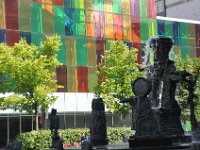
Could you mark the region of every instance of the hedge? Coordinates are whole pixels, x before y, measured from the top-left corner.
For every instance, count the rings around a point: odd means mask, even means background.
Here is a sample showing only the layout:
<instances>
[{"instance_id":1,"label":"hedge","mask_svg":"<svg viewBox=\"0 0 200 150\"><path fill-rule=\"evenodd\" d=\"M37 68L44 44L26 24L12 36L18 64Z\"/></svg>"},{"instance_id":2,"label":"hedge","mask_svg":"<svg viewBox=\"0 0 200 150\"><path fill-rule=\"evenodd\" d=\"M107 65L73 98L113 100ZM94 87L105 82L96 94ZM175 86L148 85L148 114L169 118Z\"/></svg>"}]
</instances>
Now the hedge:
<instances>
[{"instance_id":1,"label":"hedge","mask_svg":"<svg viewBox=\"0 0 200 150\"><path fill-rule=\"evenodd\" d=\"M50 130L41 130L37 131L34 131L23 133L17 136L16 141L18 141L20 144L21 142L20 150L39 150L49 148L51 145L51 137ZM114 144L121 143L131 135L133 134L133 131L129 128L108 128L107 131L107 135L109 142L109 144ZM63 139L63 143L67 143L70 147L71 145L71 143L76 141L76 142L80 143L81 135L82 132L85 131L89 134L89 129L85 128L81 129L80 128L78 129L71 129L59 130L61 138Z\"/></svg>"}]
</instances>

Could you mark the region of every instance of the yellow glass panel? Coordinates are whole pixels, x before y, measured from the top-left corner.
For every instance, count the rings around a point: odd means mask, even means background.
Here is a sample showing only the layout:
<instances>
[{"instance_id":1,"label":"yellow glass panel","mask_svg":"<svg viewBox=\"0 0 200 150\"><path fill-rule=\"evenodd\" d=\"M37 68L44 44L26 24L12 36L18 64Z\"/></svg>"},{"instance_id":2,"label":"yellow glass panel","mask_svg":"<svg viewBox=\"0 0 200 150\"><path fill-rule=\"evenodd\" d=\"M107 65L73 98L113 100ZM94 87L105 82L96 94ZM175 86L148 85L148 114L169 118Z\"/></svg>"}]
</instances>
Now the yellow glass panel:
<instances>
[{"instance_id":1,"label":"yellow glass panel","mask_svg":"<svg viewBox=\"0 0 200 150\"><path fill-rule=\"evenodd\" d=\"M88 66L96 66L96 39L92 38L87 38L87 53L88 57L87 55L88 59Z\"/></svg>"},{"instance_id":2,"label":"yellow glass panel","mask_svg":"<svg viewBox=\"0 0 200 150\"><path fill-rule=\"evenodd\" d=\"M114 34L113 21L113 14L107 13L105 15L105 37L108 38L113 38Z\"/></svg>"},{"instance_id":3,"label":"yellow glass panel","mask_svg":"<svg viewBox=\"0 0 200 150\"><path fill-rule=\"evenodd\" d=\"M78 85L77 74L77 70L75 66L67 66L67 86L68 92L77 92L78 90Z\"/></svg>"},{"instance_id":4,"label":"yellow glass panel","mask_svg":"<svg viewBox=\"0 0 200 150\"><path fill-rule=\"evenodd\" d=\"M66 37L66 49L67 55L66 53L67 57L67 65L74 66L75 66L77 61L75 60L77 60L76 53L76 39L73 37Z\"/></svg>"},{"instance_id":5,"label":"yellow glass panel","mask_svg":"<svg viewBox=\"0 0 200 150\"><path fill-rule=\"evenodd\" d=\"M104 3L104 12L112 12L112 0L105 0Z\"/></svg>"},{"instance_id":6,"label":"yellow glass panel","mask_svg":"<svg viewBox=\"0 0 200 150\"><path fill-rule=\"evenodd\" d=\"M5 4L4 0L1 0L0 3L0 19L1 17L0 22L0 28L5 28L6 24L5 26L5 7L4 2Z\"/></svg>"},{"instance_id":7,"label":"yellow glass panel","mask_svg":"<svg viewBox=\"0 0 200 150\"><path fill-rule=\"evenodd\" d=\"M123 15L123 26L124 40L127 41L132 41L132 28L131 17L127 15Z\"/></svg>"},{"instance_id":8,"label":"yellow glass panel","mask_svg":"<svg viewBox=\"0 0 200 150\"><path fill-rule=\"evenodd\" d=\"M94 88L96 87L97 83L97 77L96 73L97 69L96 67L88 67L88 88L90 92L94 92Z\"/></svg>"},{"instance_id":9,"label":"yellow glass panel","mask_svg":"<svg viewBox=\"0 0 200 150\"><path fill-rule=\"evenodd\" d=\"M122 0L122 13L125 14L130 15L130 0Z\"/></svg>"}]
</instances>

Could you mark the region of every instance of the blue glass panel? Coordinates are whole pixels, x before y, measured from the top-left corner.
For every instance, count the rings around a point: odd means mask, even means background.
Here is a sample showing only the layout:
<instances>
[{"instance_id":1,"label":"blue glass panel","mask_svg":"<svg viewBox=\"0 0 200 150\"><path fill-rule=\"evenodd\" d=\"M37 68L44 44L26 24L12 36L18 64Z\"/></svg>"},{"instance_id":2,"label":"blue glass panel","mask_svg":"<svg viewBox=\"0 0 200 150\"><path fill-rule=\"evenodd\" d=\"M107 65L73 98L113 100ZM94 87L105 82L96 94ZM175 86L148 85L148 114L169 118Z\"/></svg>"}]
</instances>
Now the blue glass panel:
<instances>
[{"instance_id":1,"label":"blue glass panel","mask_svg":"<svg viewBox=\"0 0 200 150\"><path fill-rule=\"evenodd\" d=\"M173 22L173 39L176 45L180 45L180 23L178 22Z\"/></svg>"},{"instance_id":2,"label":"blue glass panel","mask_svg":"<svg viewBox=\"0 0 200 150\"><path fill-rule=\"evenodd\" d=\"M75 30L74 21L74 9L67 9L65 6L64 10L65 20L65 33L67 36L74 35L74 28Z\"/></svg>"},{"instance_id":3,"label":"blue glass panel","mask_svg":"<svg viewBox=\"0 0 200 150\"><path fill-rule=\"evenodd\" d=\"M6 43L6 34L5 30L1 29L0 30L0 43Z\"/></svg>"},{"instance_id":4,"label":"blue glass panel","mask_svg":"<svg viewBox=\"0 0 200 150\"><path fill-rule=\"evenodd\" d=\"M158 31L158 35L160 36L164 36L165 35L165 31L164 20L157 20L157 25L158 29L157 27Z\"/></svg>"},{"instance_id":5,"label":"blue glass panel","mask_svg":"<svg viewBox=\"0 0 200 150\"><path fill-rule=\"evenodd\" d=\"M20 32L20 37L25 39L28 44L31 44L31 32Z\"/></svg>"}]
</instances>

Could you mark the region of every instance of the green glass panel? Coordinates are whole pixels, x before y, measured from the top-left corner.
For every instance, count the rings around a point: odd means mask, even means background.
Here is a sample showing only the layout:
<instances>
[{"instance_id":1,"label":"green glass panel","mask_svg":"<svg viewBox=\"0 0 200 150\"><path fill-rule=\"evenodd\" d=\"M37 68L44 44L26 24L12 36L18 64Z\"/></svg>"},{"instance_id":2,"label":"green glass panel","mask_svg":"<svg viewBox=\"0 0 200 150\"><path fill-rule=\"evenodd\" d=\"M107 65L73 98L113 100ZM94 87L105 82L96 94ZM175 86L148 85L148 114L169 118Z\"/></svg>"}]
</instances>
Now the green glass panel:
<instances>
[{"instance_id":1,"label":"green glass panel","mask_svg":"<svg viewBox=\"0 0 200 150\"><path fill-rule=\"evenodd\" d=\"M188 27L187 23L180 23L180 33L181 39L182 53L182 57L185 58L186 58L186 57L188 54L188 45L189 47L188 40Z\"/></svg>"},{"instance_id":2,"label":"green glass panel","mask_svg":"<svg viewBox=\"0 0 200 150\"><path fill-rule=\"evenodd\" d=\"M60 35L65 35L65 28L64 19L65 21L64 15L64 11L63 7L55 5L54 6L54 27L55 33L59 34Z\"/></svg>"},{"instance_id":3,"label":"green glass panel","mask_svg":"<svg viewBox=\"0 0 200 150\"><path fill-rule=\"evenodd\" d=\"M140 23L140 32L141 30L140 35L142 44L143 43L147 43L145 42L149 39L149 35L148 22L148 18L141 18Z\"/></svg>"},{"instance_id":4,"label":"green glass panel","mask_svg":"<svg viewBox=\"0 0 200 150\"><path fill-rule=\"evenodd\" d=\"M63 63L61 64L66 65L66 48L65 37L63 36L59 36L61 37L61 41L62 45L61 44L60 49L57 53L57 57L60 63Z\"/></svg>"},{"instance_id":5,"label":"green glass panel","mask_svg":"<svg viewBox=\"0 0 200 150\"><path fill-rule=\"evenodd\" d=\"M94 0L94 10L100 11L104 11L104 0Z\"/></svg>"},{"instance_id":6,"label":"green glass panel","mask_svg":"<svg viewBox=\"0 0 200 150\"><path fill-rule=\"evenodd\" d=\"M94 88L96 87L97 83L97 77L96 73L97 69L96 67L88 67L88 87L90 92L94 92Z\"/></svg>"},{"instance_id":7,"label":"green glass panel","mask_svg":"<svg viewBox=\"0 0 200 150\"><path fill-rule=\"evenodd\" d=\"M69 8L74 8L75 7L74 4L75 0L64 0L64 7Z\"/></svg>"},{"instance_id":8,"label":"green glass panel","mask_svg":"<svg viewBox=\"0 0 200 150\"><path fill-rule=\"evenodd\" d=\"M106 51L109 50L110 50L110 44L112 40L106 39Z\"/></svg>"},{"instance_id":9,"label":"green glass panel","mask_svg":"<svg viewBox=\"0 0 200 150\"><path fill-rule=\"evenodd\" d=\"M147 10L148 6L148 1L146 0L139 0L140 4L140 17L145 17L145 19L148 15L148 8Z\"/></svg>"},{"instance_id":10,"label":"green glass panel","mask_svg":"<svg viewBox=\"0 0 200 150\"><path fill-rule=\"evenodd\" d=\"M42 14L41 3L33 2L31 6L31 31L34 32L38 32L42 33Z\"/></svg>"},{"instance_id":11,"label":"green glass panel","mask_svg":"<svg viewBox=\"0 0 200 150\"><path fill-rule=\"evenodd\" d=\"M31 10L30 12L31 7L30 6L31 2L27 0L18 0L18 16L19 26L19 30L24 31L31 31L30 16L32 15L30 14Z\"/></svg>"},{"instance_id":12,"label":"green glass panel","mask_svg":"<svg viewBox=\"0 0 200 150\"><path fill-rule=\"evenodd\" d=\"M43 27L43 32L49 34L54 34L54 18L52 5L49 5L43 4L42 7L43 8L42 11Z\"/></svg>"},{"instance_id":13,"label":"green glass panel","mask_svg":"<svg viewBox=\"0 0 200 150\"><path fill-rule=\"evenodd\" d=\"M78 35L85 35L86 32L85 29L86 31L85 26L85 14L84 10L75 10L74 17L75 15L75 34Z\"/></svg>"},{"instance_id":14,"label":"green glass panel","mask_svg":"<svg viewBox=\"0 0 200 150\"><path fill-rule=\"evenodd\" d=\"M77 59L76 56L76 39L75 38L71 36L67 36L66 39L66 44L67 58L67 65L70 66L68 65L75 66L76 66Z\"/></svg>"},{"instance_id":15,"label":"green glass panel","mask_svg":"<svg viewBox=\"0 0 200 150\"><path fill-rule=\"evenodd\" d=\"M188 38L188 24L186 23L180 23L180 34L181 38Z\"/></svg>"},{"instance_id":16,"label":"green glass panel","mask_svg":"<svg viewBox=\"0 0 200 150\"><path fill-rule=\"evenodd\" d=\"M192 127L191 129L191 122L190 121L186 121L186 131L191 131Z\"/></svg>"},{"instance_id":17,"label":"green glass panel","mask_svg":"<svg viewBox=\"0 0 200 150\"><path fill-rule=\"evenodd\" d=\"M156 36L157 34L157 26L156 19L150 19L149 17L148 22L149 36L150 37Z\"/></svg>"},{"instance_id":18,"label":"green glass panel","mask_svg":"<svg viewBox=\"0 0 200 150\"><path fill-rule=\"evenodd\" d=\"M113 13L122 14L122 0L113 0Z\"/></svg>"},{"instance_id":19,"label":"green glass panel","mask_svg":"<svg viewBox=\"0 0 200 150\"><path fill-rule=\"evenodd\" d=\"M171 38L173 38L173 22L171 21L165 21L165 36Z\"/></svg>"},{"instance_id":20,"label":"green glass panel","mask_svg":"<svg viewBox=\"0 0 200 150\"><path fill-rule=\"evenodd\" d=\"M84 9L84 0L74 0L75 6L75 8L82 9Z\"/></svg>"},{"instance_id":21,"label":"green glass panel","mask_svg":"<svg viewBox=\"0 0 200 150\"><path fill-rule=\"evenodd\" d=\"M84 37L77 37L76 39L76 43L77 57L77 66L87 66L87 51L86 42L86 38Z\"/></svg>"},{"instance_id":22,"label":"green glass panel","mask_svg":"<svg viewBox=\"0 0 200 150\"><path fill-rule=\"evenodd\" d=\"M40 44L43 39L43 34L37 33L31 33L31 40L32 42L31 43L37 46L40 46Z\"/></svg>"}]
</instances>

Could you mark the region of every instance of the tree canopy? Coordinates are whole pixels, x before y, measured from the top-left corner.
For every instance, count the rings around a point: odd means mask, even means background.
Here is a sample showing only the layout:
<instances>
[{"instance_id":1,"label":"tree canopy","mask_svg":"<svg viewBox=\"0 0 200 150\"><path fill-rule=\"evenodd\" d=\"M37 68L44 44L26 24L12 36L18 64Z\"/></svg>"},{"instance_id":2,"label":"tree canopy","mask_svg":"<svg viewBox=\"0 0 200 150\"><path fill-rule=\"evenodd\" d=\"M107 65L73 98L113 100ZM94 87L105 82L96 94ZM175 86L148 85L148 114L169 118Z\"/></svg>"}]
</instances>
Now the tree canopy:
<instances>
[{"instance_id":1,"label":"tree canopy","mask_svg":"<svg viewBox=\"0 0 200 150\"><path fill-rule=\"evenodd\" d=\"M123 104L119 103L119 101L129 97L133 96L133 94L131 86L131 81L137 78L141 74L138 69L139 64L137 62L137 49L133 49L129 50L129 48L121 41L112 41L110 45L110 49L106 51L104 56L102 56L102 63L99 64L97 74L99 78L98 83L98 84L95 89L95 93L97 97L101 97L105 100L104 101L110 112L115 113L126 113L130 110L130 106L127 104Z\"/></svg>"},{"instance_id":2,"label":"tree canopy","mask_svg":"<svg viewBox=\"0 0 200 150\"><path fill-rule=\"evenodd\" d=\"M189 94L188 89L190 85L189 85L186 83L181 83L179 86L179 99L178 99L181 106L185 113L184 115L189 116L189 114L193 113L194 117L197 116L197 118L200 118L200 80L200 58L198 57L190 57L188 56L184 59L181 54L182 53L178 52L175 57L176 62L176 66L177 70L185 70L191 74L194 78L195 82L194 93L195 95L194 100L192 103L193 106L194 104L194 108L192 107L191 106L191 102L188 101ZM192 128L194 129L193 125L192 123ZM191 124L193 121L194 120L191 120Z\"/></svg>"},{"instance_id":3,"label":"tree canopy","mask_svg":"<svg viewBox=\"0 0 200 150\"><path fill-rule=\"evenodd\" d=\"M40 109L44 110L48 108L49 105L55 102L56 98L50 94L56 90L58 86L57 83L55 70L60 64L57 58L56 53L57 53L61 44L59 36L52 36L50 37L46 37L46 40L41 43L40 48L34 45L30 45L23 39L20 40L20 42L11 47L5 44L0 44L0 78L1 76L0 83L1 83L0 88L0 92L5 93L12 92L8 96L1 98L0 103L0 109L6 109L10 108L16 110L20 110L20 111L24 110L28 112L33 113L37 116L38 110ZM37 124L36 127L37 130Z\"/></svg>"}]
</instances>

